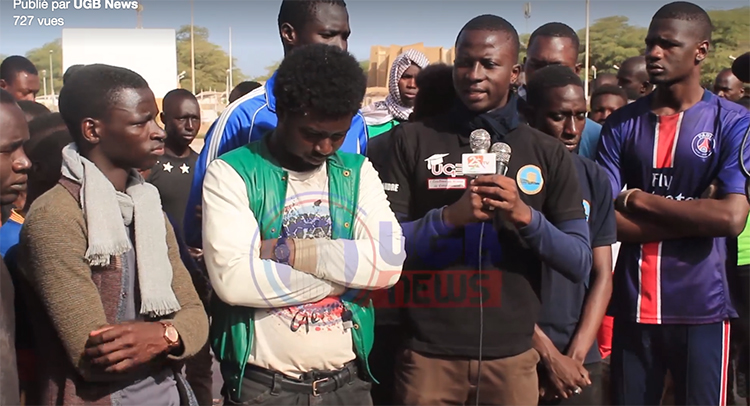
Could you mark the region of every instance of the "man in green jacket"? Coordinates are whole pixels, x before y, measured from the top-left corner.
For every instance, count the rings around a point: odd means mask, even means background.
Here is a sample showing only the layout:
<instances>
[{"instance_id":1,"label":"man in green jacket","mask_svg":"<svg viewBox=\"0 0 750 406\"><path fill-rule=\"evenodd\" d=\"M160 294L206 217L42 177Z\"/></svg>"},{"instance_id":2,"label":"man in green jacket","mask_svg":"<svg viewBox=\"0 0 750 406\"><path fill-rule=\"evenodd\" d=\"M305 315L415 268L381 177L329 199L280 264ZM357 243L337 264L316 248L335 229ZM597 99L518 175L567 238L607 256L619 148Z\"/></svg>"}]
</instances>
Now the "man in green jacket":
<instances>
[{"instance_id":1,"label":"man in green jacket","mask_svg":"<svg viewBox=\"0 0 750 406\"><path fill-rule=\"evenodd\" d=\"M277 405L306 404L358 405L371 404L368 359L372 345L374 318L372 306L357 291L389 288L398 281L405 256L402 231L390 207L378 175L368 160L360 155L337 152L363 99L366 84L357 60L345 51L328 45L312 45L298 49L284 59L278 71L274 88L279 125L262 139L218 157L208 168L203 187L203 241L205 261L215 293L211 338L212 347L223 368L225 404L270 403Z\"/></svg>"}]
</instances>

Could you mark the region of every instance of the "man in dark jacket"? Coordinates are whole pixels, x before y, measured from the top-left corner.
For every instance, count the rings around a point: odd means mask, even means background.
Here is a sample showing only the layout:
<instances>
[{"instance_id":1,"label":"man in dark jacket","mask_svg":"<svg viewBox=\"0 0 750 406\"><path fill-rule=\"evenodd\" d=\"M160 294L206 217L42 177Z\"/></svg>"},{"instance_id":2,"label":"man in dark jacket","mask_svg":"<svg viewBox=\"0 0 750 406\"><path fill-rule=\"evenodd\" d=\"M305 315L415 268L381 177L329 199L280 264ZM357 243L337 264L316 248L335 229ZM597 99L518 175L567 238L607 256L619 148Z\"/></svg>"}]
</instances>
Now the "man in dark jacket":
<instances>
[{"instance_id":1,"label":"man in dark jacket","mask_svg":"<svg viewBox=\"0 0 750 406\"><path fill-rule=\"evenodd\" d=\"M397 404L423 405L454 404L536 405L538 401L537 354L531 345L540 306L538 292L543 263L576 283L589 275L591 256L581 194L571 156L558 141L520 122L516 97L509 89L521 71L518 61L519 40L517 32L505 19L488 14L471 19L458 34L452 80L459 100L448 114L396 127L392 135L392 158L381 176L392 207L401 222L406 240L405 280L430 286L451 283L444 275L465 280L463 296L478 285L478 303L470 301L445 305L443 298L424 296L413 306L405 302L406 349L398 361L395 387ZM471 152L469 134L478 129L489 131L493 142L506 142L513 150L506 175L482 175L472 179L463 173L462 154Z\"/></svg>"}]
</instances>

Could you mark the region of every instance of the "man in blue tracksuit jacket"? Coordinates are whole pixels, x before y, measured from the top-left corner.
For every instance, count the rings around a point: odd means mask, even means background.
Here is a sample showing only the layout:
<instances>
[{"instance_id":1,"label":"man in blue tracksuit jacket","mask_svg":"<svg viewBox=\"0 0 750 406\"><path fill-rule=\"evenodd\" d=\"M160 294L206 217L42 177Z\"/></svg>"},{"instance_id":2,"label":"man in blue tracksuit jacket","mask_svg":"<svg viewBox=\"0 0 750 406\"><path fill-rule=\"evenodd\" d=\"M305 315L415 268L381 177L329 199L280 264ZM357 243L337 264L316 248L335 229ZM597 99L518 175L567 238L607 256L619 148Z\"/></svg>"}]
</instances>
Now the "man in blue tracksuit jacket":
<instances>
[{"instance_id":1,"label":"man in blue tracksuit jacket","mask_svg":"<svg viewBox=\"0 0 750 406\"><path fill-rule=\"evenodd\" d=\"M184 221L184 235L187 246L198 248L202 247L201 221L199 213L202 202L202 187L206 169L212 161L225 153L259 139L277 126L276 101L273 91L276 73L264 85L232 103L210 127L205 139L205 145L197 161ZM302 2L291 0L283 0L279 14L279 30L286 55L296 47L316 43L325 43L347 49L347 41L351 32L345 3L316 0ZM349 131L340 151L344 152L365 154L368 137L365 123L362 115L358 113L354 117Z\"/></svg>"}]
</instances>

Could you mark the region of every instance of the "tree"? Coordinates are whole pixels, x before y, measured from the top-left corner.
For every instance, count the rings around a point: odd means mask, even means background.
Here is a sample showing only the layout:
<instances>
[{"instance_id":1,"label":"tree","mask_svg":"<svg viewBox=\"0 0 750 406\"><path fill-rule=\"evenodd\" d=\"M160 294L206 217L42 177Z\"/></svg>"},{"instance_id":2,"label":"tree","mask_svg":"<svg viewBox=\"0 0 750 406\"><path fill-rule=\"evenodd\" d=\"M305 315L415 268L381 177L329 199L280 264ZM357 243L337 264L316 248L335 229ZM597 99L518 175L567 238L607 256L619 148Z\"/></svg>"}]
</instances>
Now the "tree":
<instances>
[{"instance_id":1,"label":"tree","mask_svg":"<svg viewBox=\"0 0 750 406\"><path fill-rule=\"evenodd\" d=\"M590 26L590 65L595 66L599 72L617 72L615 65L619 66L624 60L630 57L644 54L647 28L630 25L628 18L621 16L612 16L597 20ZM729 56L738 56L750 47L750 38L747 34L750 30L750 6L729 10L716 10L708 11L714 27L709 55L702 68L702 83L706 85L710 84L721 69L730 67L732 62ZM585 30L581 29L577 32L581 40L580 63L584 60Z\"/></svg>"},{"instance_id":2,"label":"tree","mask_svg":"<svg viewBox=\"0 0 750 406\"><path fill-rule=\"evenodd\" d=\"M617 73L617 67L627 58L643 54L645 50L645 40L647 29L630 25L627 17L621 16L612 16L597 20L590 27L590 55L589 62L590 66L595 66L598 72L608 72ZM585 28L577 32L581 40L580 57L580 62L584 62L585 42Z\"/></svg>"},{"instance_id":3,"label":"tree","mask_svg":"<svg viewBox=\"0 0 750 406\"><path fill-rule=\"evenodd\" d=\"M39 72L41 84L45 83L42 77L46 77L48 87L47 91L50 95L52 88L57 95L62 86L62 53L61 38L55 40L47 43L38 48L34 48L26 53L26 57L34 64ZM52 75L50 75L50 50L52 57ZM50 84L50 76L55 80ZM41 89L40 94L44 94L44 89Z\"/></svg>"},{"instance_id":4,"label":"tree","mask_svg":"<svg viewBox=\"0 0 750 406\"><path fill-rule=\"evenodd\" d=\"M227 84L228 56L218 45L211 43L208 39L209 32L206 28L195 26L194 30L195 34L195 54L196 92L212 89L217 90L224 90ZM44 69L49 83L49 62L50 50L52 50L54 86L56 93L62 87L62 56L61 39L57 39L31 50L26 55L40 72ZM185 77L181 81L181 87L191 90L190 26L183 26L176 34L178 72L186 71ZM236 58L233 63L233 83L237 84L246 79L239 68L236 68Z\"/></svg>"},{"instance_id":5,"label":"tree","mask_svg":"<svg viewBox=\"0 0 750 406\"><path fill-rule=\"evenodd\" d=\"M222 91L227 87L228 54L217 45L208 41L209 31L205 27L194 26L195 68L196 93L210 89ZM191 54L190 25L184 25L176 32L178 71L186 73L184 77L180 82L182 88L192 90L191 67ZM236 67L236 58L233 58L233 83L237 84L246 79L240 69Z\"/></svg>"},{"instance_id":6,"label":"tree","mask_svg":"<svg viewBox=\"0 0 750 406\"><path fill-rule=\"evenodd\" d=\"M732 61L729 57L732 56L737 57L750 49L750 38L747 33L750 32L750 7L744 7L730 10L716 10L708 12L714 27L709 55L702 69L702 83L705 85L712 85L716 76L722 69L731 67Z\"/></svg>"},{"instance_id":7,"label":"tree","mask_svg":"<svg viewBox=\"0 0 750 406\"><path fill-rule=\"evenodd\" d=\"M527 33L525 34L521 34L519 38L520 45L519 54L519 64L523 64L526 56L528 47L528 43L530 36L531 35Z\"/></svg>"},{"instance_id":8,"label":"tree","mask_svg":"<svg viewBox=\"0 0 750 406\"><path fill-rule=\"evenodd\" d=\"M257 82L261 82L266 81L270 78L279 67L281 63L281 61L276 61L270 65L265 67L266 73L262 75L253 78L252 80Z\"/></svg>"},{"instance_id":9,"label":"tree","mask_svg":"<svg viewBox=\"0 0 750 406\"><path fill-rule=\"evenodd\" d=\"M360 65L362 69L367 76L368 72L369 74L370 64L369 60L363 60L365 61L360 61Z\"/></svg>"}]
</instances>

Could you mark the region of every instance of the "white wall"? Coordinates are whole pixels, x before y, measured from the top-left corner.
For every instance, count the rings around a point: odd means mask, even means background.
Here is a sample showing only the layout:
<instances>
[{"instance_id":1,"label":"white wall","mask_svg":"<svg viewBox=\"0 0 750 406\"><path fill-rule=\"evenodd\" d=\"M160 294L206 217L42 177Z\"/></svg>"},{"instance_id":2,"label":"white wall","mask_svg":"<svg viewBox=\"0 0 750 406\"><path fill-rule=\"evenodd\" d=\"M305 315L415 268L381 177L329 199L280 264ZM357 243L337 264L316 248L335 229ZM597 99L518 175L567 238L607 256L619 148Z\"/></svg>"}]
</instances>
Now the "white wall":
<instances>
[{"instance_id":1,"label":"white wall","mask_svg":"<svg viewBox=\"0 0 750 406\"><path fill-rule=\"evenodd\" d=\"M128 68L140 74L148 83L157 99L161 98L169 91L177 87L177 63L175 29L69 29L65 28L62 33L63 72L69 67L76 64L89 64L100 63Z\"/></svg>"}]
</instances>

